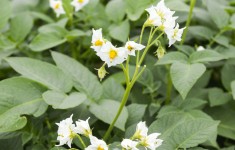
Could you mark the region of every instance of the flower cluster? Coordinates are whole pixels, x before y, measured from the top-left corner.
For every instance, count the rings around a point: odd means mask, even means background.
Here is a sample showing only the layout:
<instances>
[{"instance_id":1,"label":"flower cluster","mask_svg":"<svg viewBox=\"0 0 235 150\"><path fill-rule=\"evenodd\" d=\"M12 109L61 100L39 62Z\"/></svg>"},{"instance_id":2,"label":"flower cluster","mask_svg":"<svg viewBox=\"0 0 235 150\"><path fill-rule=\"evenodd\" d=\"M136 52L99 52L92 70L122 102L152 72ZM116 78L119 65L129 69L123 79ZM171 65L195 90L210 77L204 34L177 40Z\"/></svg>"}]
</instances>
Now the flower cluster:
<instances>
[{"instance_id":1,"label":"flower cluster","mask_svg":"<svg viewBox=\"0 0 235 150\"><path fill-rule=\"evenodd\" d=\"M159 137L160 133L153 133L148 135L148 129L145 122L139 122L137 125L136 130L134 134L131 138L132 139L124 139L121 143L122 147L126 150L138 150L137 146L141 145L142 146L151 150L155 150L157 148L162 144L163 140L159 139L158 140L158 135Z\"/></svg>"},{"instance_id":2,"label":"flower cluster","mask_svg":"<svg viewBox=\"0 0 235 150\"><path fill-rule=\"evenodd\" d=\"M151 6L151 7L146 9L146 10L149 14L149 17L145 23L145 25L149 26L153 26L157 27L161 30L165 32L169 40L169 47L177 41L181 41L181 38L184 28L179 29L179 24L177 23L176 25L176 19L179 17L175 17L173 16L175 12L170 10L170 9L165 6L164 0L162 0L155 6Z\"/></svg>"},{"instance_id":3,"label":"flower cluster","mask_svg":"<svg viewBox=\"0 0 235 150\"><path fill-rule=\"evenodd\" d=\"M55 12L57 17L58 17L62 14L65 14L65 10L64 10L62 1L60 0L50 0L50 6L54 11ZM77 11L81 10L84 6L88 4L89 0L73 0L71 3L71 4L75 9L75 11Z\"/></svg>"},{"instance_id":4,"label":"flower cluster","mask_svg":"<svg viewBox=\"0 0 235 150\"><path fill-rule=\"evenodd\" d=\"M137 50L141 50L145 48L145 46L137 43L133 41L128 41L125 45L124 47L116 47L109 41L103 38L102 33L102 29L94 30L93 28L92 42L91 40L92 45L91 47L101 59L103 61L109 66L107 67L115 66L115 65L123 63L129 55L135 56L135 51Z\"/></svg>"},{"instance_id":5,"label":"flower cluster","mask_svg":"<svg viewBox=\"0 0 235 150\"><path fill-rule=\"evenodd\" d=\"M80 138L80 135L84 135L86 137L90 139L90 145L86 147L85 145L84 149L87 150L108 150L108 145L103 141L92 135L92 131L91 130L88 122L89 118L86 120L79 120L75 122L75 125L72 120L73 114L68 118L64 120L60 121L60 123L56 123L58 126L58 135L57 139L60 143L55 146L61 146L67 144L71 149L71 144L73 139L76 137ZM126 150L140 150L136 147L140 146L144 146L147 149L154 150L162 144L163 140L156 138L161 134L159 133L153 133L149 135L147 134L148 130L146 126L145 122L139 122L137 125L136 131L132 137L131 139L124 139L121 143L122 148ZM81 137L80 140L82 140Z\"/></svg>"},{"instance_id":6,"label":"flower cluster","mask_svg":"<svg viewBox=\"0 0 235 150\"><path fill-rule=\"evenodd\" d=\"M57 140L59 140L60 144L55 146L61 146L65 144L67 144L71 149L71 144L73 139L78 136L80 136L77 134L83 135L89 138L91 143L92 144L85 149L86 150L92 150L96 149L98 150L102 149L103 150L108 150L108 147L106 143L102 140L97 139L97 138L92 135L92 130L91 130L88 122L89 118L86 121L82 120L79 119L79 120L75 122L75 125L72 120L73 114L68 118L66 119L61 121L60 123L56 123L58 126L58 135Z\"/></svg>"}]
</instances>

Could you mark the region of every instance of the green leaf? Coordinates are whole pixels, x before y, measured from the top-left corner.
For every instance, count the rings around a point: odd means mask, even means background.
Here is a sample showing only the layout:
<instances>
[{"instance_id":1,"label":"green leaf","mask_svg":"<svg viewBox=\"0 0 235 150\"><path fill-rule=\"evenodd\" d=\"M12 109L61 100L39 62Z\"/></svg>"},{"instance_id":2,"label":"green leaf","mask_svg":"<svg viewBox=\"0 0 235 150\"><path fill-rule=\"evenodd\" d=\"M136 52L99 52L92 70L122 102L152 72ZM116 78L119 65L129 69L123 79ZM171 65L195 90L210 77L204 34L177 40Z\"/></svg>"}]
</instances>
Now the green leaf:
<instances>
[{"instance_id":1,"label":"green leaf","mask_svg":"<svg viewBox=\"0 0 235 150\"><path fill-rule=\"evenodd\" d=\"M0 31L3 27L4 28L7 23L9 18L10 18L12 10L11 1L7 0L1 0L0 3Z\"/></svg>"},{"instance_id":2,"label":"green leaf","mask_svg":"<svg viewBox=\"0 0 235 150\"><path fill-rule=\"evenodd\" d=\"M192 54L191 54L189 59L191 63L201 63L199 62L203 63L217 61L224 59L224 57L222 55L215 51L211 50L205 50L203 51L197 51Z\"/></svg>"},{"instance_id":3,"label":"green leaf","mask_svg":"<svg viewBox=\"0 0 235 150\"><path fill-rule=\"evenodd\" d=\"M224 104L226 105L211 108L207 108L206 111L209 115L213 117L213 119L221 121L218 127L218 134L221 136L231 139L235 140L235 125L234 127L235 121L234 119L235 113L234 109L235 105L234 101L229 102L231 103Z\"/></svg>"},{"instance_id":4,"label":"green leaf","mask_svg":"<svg viewBox=\"0 0 235 150\"><path fill-rule=\"evenodd\" d=\"M0 51L1 49L6 50L10 50L15 48L16 44L17 43L15 43L8 38L4 36L1 36L0 39Z\"/></svg>"},{"instance_id":5,"label":"green leaf","mask_svg":"<svg viewBox=\"0 0 235 150\"><path fill-rule=\"evenodd\" d=\"M13 138L2 140L0 140L0 146L2 150L23 150L23 145L20 137L18 136Z\"/></svg>"},{"instance_id":6,"label":"green leaf","mask_svg":"<svg viewBox=\"0 0 235 150\"><path fill-rule=\"evenodd\" d=\"M221 77L223 85L228 91L231 91L231 82L235 80L234 71L235 73L235 60L233 59L231 59L227 61L223 67L221 71Z\"/></svg>"},{"instance_id":7,"label":"green leaf","mask_svg":"<svg viewBox=\"0 0 235 150\"><path fill-rule=\"evenodd\" d=\"M41 12L35 12L37 11L33 12L31 10L31 14L34 18L43 20L44 21L48 23L53 23L54 21L52 18L45 14Z\"/></svg>"},{"instance_id":8,"label":"green leaf","mask_svg":"<svg viewBox=\"0 0 235 150\"><path fill-rule=\"evenodd\" d=\"M188 56L192 54L195 50L195 48L188 45L174 45L177 49L178 50L182 52Z\"/></svg>"},{"instance_id":9,"label":"green leaf","mask_svg":"<svg viewBox=\"0 0 235 150\"><path fill-rule=\"evenodd\" d=\"M124 87L113 78L111 77L110 77L104 81L102 85L104 90L103 93L103 98L116 100L117 101L121 101L124 93L125 91Z\"/></svg>"},{"instance_id":10,"label":"green leaf","mask_svg":"<svg viewBox=\"0 0 235 150\"><path fill-rule=\"evenodd\" d=\"M52 56L58 67L62 70L73 79L75 88L78 90L83 92L86 93L89 99L99 100L103 93L103 89L102 86L95 75L90 72L87 68L75 60L67 56L56 52L52 52Z\"/></svg>"},{"instance_id":11,"label":"green leaf","mask_svg":"<svg viewBox=\"0 0 235 150\"><path fill-rule=\"evenodd\" d=\"M214 21L218 28L222 28L226 26L227 24L228 26L229 20L230 18L228 13L226 13L222 6L222 5L217 2L213 0L208 0L207 3L207 7L210 15L213 21Z\"/></svg>"},{"instance_id":12,"label":"green leaf","mask_svg":"<svg viewBox=\"0 0 235 150\"><path fill-rule=\"evenodd\" d=\"M51 106L55 109L66 109L75 107L83 103L86 99L86 95L82 93L77 92L73 92L68 95L62 92L54 91L52 91L50 90L42 94L43 98L48 105L53 105Z\"/></svg>"},{"instance_id":13,"label":"green leaf","mask_svg":"<svg viewBox=\"0 0 235 150\"><path fill-rule=\"evenodd\" d=\"M6 59L7 61L13 69L17 71L17 72L30 79L40 83L46 86L51 89L64 92L68 92L71 90L72 86L72 82L69 77L65 74L58 68L55 66L51 64L34 59L21 57L11 57L13 58L8 58Z\"/></svg>"},{"instance_id":14,"label":"green leaf","mask_svg":"<svg viewBox=\"0 0 235 150\"><path fill-rule=\"evenodd\" d=\"M235 101L235 81L232 81L231 84L231 86L233 98Z\"/></svg>"},{"instance_id":15,"label":"green leaf","mask_svg":"<svg viewBox=\"0 0 235 150\"><path fill-rule=\"evenodd\" d=\"M154 1L152 0L125 0L126 6L126 12L129 19L133 21L138 20L143 13L146 8L152 4L153 4Z\"/></svg>"},{"instance_id":16,"label":"green leaf","mask_svg":"<svg viewBox=\"0 0 235 150\"><path fill-rule=\"evenodd\" d=\"M66 42L66 39L63 37L62 37L55 32L51 32L47 33L41 33L36 36L30 44L29 47L34 51L43 51L53 47L57 46Z\"/></svg>"},{"instance_id":17,"label":"green leaf","mask_svg":"<svg viewBox=\"0 0 235 150\"><path fill-rule=\"evenodd\" d=\"M207 27L203 26L193 26L189 27L189 33L190 33L196 38L202 40L206 40L204 39L209 40L213 37L214 34L214 31L211 29Z\"/></svg>"},{"instance_id":18,"label":"green leaf","mask_svg":"<svg viewBox=\"0 0 235 150\"><path fill-rule=\"evenodd\" d=\"M127 108L129 116L127 121L126 126L129 127L129 126L139 122L140 121L141 121L145 113L147 106L148 105L138 104L133 104L135 103L132 104L127 106Z\"/></svg>"},{"instance_id":19,"label":"green leaf","mask_svg":"<svg viewBox=\"0 0 235 150\"><path fill-rule=\"evenodd\" d=\"M111 2L110 0L106 6L105 11L110 20L114 21L115 22L120 22L123 18L125 14L125 2L122 0L112 0ZM114 11L114 10L118 10L119 11Z\"/></svg>"},{"instance_id":20,"label":"green leaf","mask_svg":"<svg viewBox=\"0 0 235 150\"><path fill-rule=\"evenodd\" d=\"M228 45L230 46L225 48L224 46L219 46L215 48L217 49L214 49L226 58L226 59L231 58L235 58L235 47L232 45Z\"/></svg>"},{"instance_id":21,"label":"green leaf","mask_svg":"<svg viewBox=\"0 0 235 150\"><path fill-rule=\"evenodd\" d=\"M173 0L168 0L170 1L166 1L166 6L170 8L172 10L176 11L187 12L188 13L190 8L189 7L186 3L185 5L185 2L180 0L177 1Z\"/></svg>"},{"instance_id":22,"label":"green leaf","mask_svg":"<svg viewBox=\"0 0 235 150\"><path fill-rule=\"evenodd\" d=\"M167 138L167 137L171 135L172 131L174 131L176 127L183 123L187 120L192 120L191 118L186 115L177 115L171 114L173 115L167 115L160 118L153 122L149 127L149 133L152 133L156 132L161 133L160 138L161 139L163 140Z\"/></svg>"},{"instance_id":23,"label":"green leaf","mask_svg":"<svg viewBox=\"0 0 235 150\"><path fill-rule=\"evenodd\" d=\"M185 99L188 93L193 86L196 82L203 74L206 70L206 67L202 64L188 64L177 62L171 66L170 72L172 80L174 86L180 94L181 95L183 99Z\"/></svg>"},{"instance_id":24,"label":"green leaf","mask_svg":"<svg viewBox=\"0 0 235 150\"><path fill-rule=\"evenodd\" d=\"M229 38L225 36L221 35L220 36L216 36L214 40L219 44L225 47L229 47Z\"/></svg>"},{"instance_id":25,"label":"green leaf","mask_svg":"<svg viewBox=\"0 0 235 150\"><path fill-rule=\"evenodd\" d=\"M173 101L172 105L177 106L177 107L182 109L183 110L187 110L196 109L201 107L207 103L207 101L197 98L186 98L185 100L181 99L176 99L178 100Z\"/></svg>"},{"instance_id":26,"label":"green leaf","mask_svg":"<svg viewBox=\"0 0 235 150\"><path fill-rule=\"evenodd\" d=\"M208 95L211 108L212 107L225 104L229 101L232 100L232 96L230 94L226 93L224 93L222 89L218 88L212 88L211 90L210 88Z\"/></svg>"},{"instance_id":27,"label":"green leaf","mask_svg":"<svg viewBox=\"0 0 235 150\"><path fill-rule=\"evenodd\" d=\"M196 120L192 120L186 121L183 123L179 125L171 132L170 136L166 139L161 147L159 147L159 150L161 150L171 147L171 149L188 148L196 146L202 143L211 138L211 135L217 132L217 127L219 123L218 121L209 120L205 119L194 119Z\"/></svg>"},{"instance_id":28,"label":"green leaf","mask_svg":"<svg viewBox=\"0 0 235 150\"><path fill-rule=\"evenodd\" d=\"M157 61L156 65L162 65L171 64L176 62L180 62L184 63L187 62L188 59L186 55L180 52L170 52L168 53L162 58Z\"/></svg>"},{"instance_id":29,"label":"green leaf","mask_svg":"<svg viewBox=\"0 0 235 150\"><path fill-rule=\"evenodd\" d=\"M33 18L28 14L30 13L21 13L15 16L15 17L11 19L10 26L10 34L11 40L12 38L15 42L19 43L23 41L29 33L31 30L33 26Z\"/></svg>"},{"instance_id":30,"label":"green leaf","mask_svg":"<svg viewBox=\"0 0 235 150\"><path fill-rule=\"evenodd\" d=\"M27 79L20 77L16 77L18 78L11 78L4 80L3 79L0 83L0 133L3 132L7 132L14 131L18 130L22 128L26 125L27 121L26 117L21 115L33 115L37 117L41 115L45 112L47 108L47 104L45 103L41 97L42 93L46 90L44 88L38 84Z\"/></svg>"},{"instance_id":31,"label":"green leaf","mask_svg":"<svg viewBox=\"0 0 235 150\"><path fill-rule=\"evenodd\" d=\"M114 119L120 105L120 103L116 101L112 100L103 100L98 103L100 104L95 104L93 103L89 109L91 113L92 113L99 119L106 123L111 124L113 120ZM120 115L115 124L115 128L116 127L124 131L125 130L125 126L128 116L128 112L126 107L124 107Z\"/></svg>"},{"instance_id":32,"label":"green leaf","mask_svg":"<svg viewBox=\"0 0 235 150\"><path fill-rule=\"evenodd\" d=\"M122 42L126 42L129 35L130 29L130 25L128 19L126 19L126 20L122 22L119 24L114 24L110 26L109 31L111 37Z\"/></svg>"}]
</instances>

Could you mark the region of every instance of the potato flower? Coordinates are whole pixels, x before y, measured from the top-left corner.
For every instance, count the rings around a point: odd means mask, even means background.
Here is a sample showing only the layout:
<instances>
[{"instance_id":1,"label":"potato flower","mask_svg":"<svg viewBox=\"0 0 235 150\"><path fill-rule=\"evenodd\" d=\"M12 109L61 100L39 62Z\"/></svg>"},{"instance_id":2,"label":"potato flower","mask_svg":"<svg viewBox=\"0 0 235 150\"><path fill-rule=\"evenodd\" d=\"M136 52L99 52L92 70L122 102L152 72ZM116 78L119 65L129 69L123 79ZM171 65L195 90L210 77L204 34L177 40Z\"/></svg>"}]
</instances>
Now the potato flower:
<instances>
[{"instance_id":1,"label":"potato flower","mask_svg":"<svg viewBox=\"0 0 235 150\"><path fill-rule=\"evenodd\" d=\"M89 137L90 139L91 145L90 145L86 148L84 149L87 150L108 150L108 147L106 143L102 140L97 139L95 136L90 135Z\"/></svg>"},{"instance_id":2,"label":"potato flower","mask_svg":"<svg viewBox=\"0 0 235 150\"><path fill-rule=\"evenodd\" d=\"M73 0L71 3L71 5L75 7L75 11L79 11L81 9L90 2L88 1L90 0Z\"/></svg>"},{"instance_id":3,"label":"potato flower","mask_svg":"<svg viewBox=\"0 0 235 150\"><path fill-rule=\"evenodd\" d=\"M100 51L100 52L97 53L97 54L101 59L102 60L109 66L107 67L115 66L115 65L123 63L126 59L127 55L126 50L124 47L117 48L113 46L111 42L107 41L102 47Z\"/></svg>"},{"instance_id":4,"label":"potato flower","mask_svg":"<svg viewBox=\"0 0 235 150\"><path fill-rule=\"evenodd\" d=\"M75 131L76 129L77 133L84 135L88 137L91 135L92 135L92 130L90 128L88 121L90 119L89 117L86 121L78 119L80 120L76 121L76 126Z\"/></svg>"},{"instance_id":5,"label":"potato flower","mask_svg":"<svg viewBox=\"0 0 235 150\"><path fill-rule=\"evenodd\" d=\"M183 28L179 29L179 24L177 24L175 28L171 29L167 29L166 33L169 40L169 47L177 41L181 41L181 38L183 31L185 28Z\"/></svg>"},{"instance_id":6,"label":"potato flower","mask_svg":"<svg viewBox=\"0 0 235 150\"><path fill-rule=\"evenodd\" d=\"M57 17L58 17L62 14L66 14L65 13L62 2L61 0L50 0L50 6L54 11L55 12Z\"/></svg>"},{"instance_id":7,"label":"potato flower","mask_svg":"<svg viewBox=\"0 0 235 150\"><path fill-rule=\"evenodd\" d=\"M76 131L75 126L73 123L72 117L73 115L73 113L70 117L64 120L60 121L60 123L57 123L55 124L59 126L57 133L58 131L58 135L57 140L59 140L60 144L55 146L60 146L66 144L71 148L71 144L73 139L76 135Z\"/></svg>"},{"instance_id":8,"label":"potato flower","mask_svg":"<svg viewBox=\"0 0 235 150\"><path fill-rule=\"evenodd\" d=\"M143 146L152 150L154 150L158 147L162 145L163 140L159 139L156 138L161 134L159 133L153 133L141 139L140 145L141 144Z\"/></svg>"},{"instance_id":9,"label":"potato flower","mask_svg":"<svg viewBox=\"0 0 235 150\"><path fill-rule=\"evenodd\" d=\"M128 41L125 45L126 51L127 49L127 54L130 55L135 56L135 51L137 50L141 50L145 48L145 46L141 44L139 44L133 41Z\"/></svg>"},{"instance_id":10,"label":"potato flower","mask_svg":"<svg viewBox=\"0 0 235 150\"><path fill-rule=\"evenodd\" d=\"M121 142L121 146L126 150L138 150L138 148L136 148L136 147L138 143L138 142L130 140L131 139L125 139Z\"/></svg>"},{"instance_id":11,"label":"potato flower","mask_svg":"<svg viewBox=\"0 0 235 150\"><path fill-rule=\"evenodd\" d=\"M136 128L136 132L134 134L133 138L136 139L141 139L147 136L148 129L146 125L146 123L141 121L141 122L138 123Z\"/></svg>"},{"instance_id":12,"label":"potato flower","mask_svg":"<svg viewBox=\"0 0 235 150\"><path fill-rule=\"evenodd\" d=\"M100 50L105 43L105 42L102 36L102 28L101 28L97 30L92 29L93 34L92 35L92 42L91 40L92 45L91 48L95 50L93 51L100 52Z\"/></svg>"}]
</instances>

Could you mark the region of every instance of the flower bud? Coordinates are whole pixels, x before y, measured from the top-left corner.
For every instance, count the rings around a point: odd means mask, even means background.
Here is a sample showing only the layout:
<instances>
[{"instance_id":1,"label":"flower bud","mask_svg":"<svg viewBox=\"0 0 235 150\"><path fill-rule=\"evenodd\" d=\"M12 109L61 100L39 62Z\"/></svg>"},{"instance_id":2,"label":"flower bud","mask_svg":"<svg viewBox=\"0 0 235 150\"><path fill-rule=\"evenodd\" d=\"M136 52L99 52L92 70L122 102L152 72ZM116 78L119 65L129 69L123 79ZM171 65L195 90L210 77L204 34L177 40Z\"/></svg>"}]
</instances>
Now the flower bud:
<instances>
[{"instance_id":1,"label":"flower bud","mask_svg":"<svg viewBox=\"0 0 235 150\"><path fill-rule=\"evenodd\" d=\"M98 72L98 76L101 82L102 80L108 72L105 70L105 65L106 64L102 65L102 68L101 66L98 70L97 68Z\"/></svg>"},{"instance_id":2,"label":"flower bud","mask_svg":"<svg viewBox=\"0 0 235 150\"><path fill-rule=\"evenodd\" d=\"M158 58L160 59L164 56L165 52L165 49L160 45L155 53Z\"/></svg>"}]
</instances>

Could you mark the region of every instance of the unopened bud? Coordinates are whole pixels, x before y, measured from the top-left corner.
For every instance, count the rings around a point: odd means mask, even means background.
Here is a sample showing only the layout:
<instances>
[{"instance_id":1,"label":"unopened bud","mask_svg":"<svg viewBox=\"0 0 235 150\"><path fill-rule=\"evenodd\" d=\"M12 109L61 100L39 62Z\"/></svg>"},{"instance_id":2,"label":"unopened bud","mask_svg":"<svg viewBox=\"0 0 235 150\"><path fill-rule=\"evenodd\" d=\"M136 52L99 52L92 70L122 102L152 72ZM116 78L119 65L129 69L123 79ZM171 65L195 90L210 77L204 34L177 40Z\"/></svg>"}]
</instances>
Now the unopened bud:
<instances>
[{"instance_id":1,"label":"unopened bud","mask_svg":"<svg viewBox=\"0 0 235 150\"><path fill-rule=\"evenodd\" d=\"M165 49L160 45L155 53L156 53L155 57L156 56L160 59L164 56L165 52Z\"/></svg>"},{"instance_id":2,"label":"unopened bud","mask_svg":"<svg viewBox=\"0 0 235 150\"><path fill-rule=\"evenodd\" d=\"M98 70L97 68L98 72L98 76L101 82L102 80L108 72L105 70L105 65L106 64L102 65L102 68L101 66Z\"/></svg>"}]
</instances>

